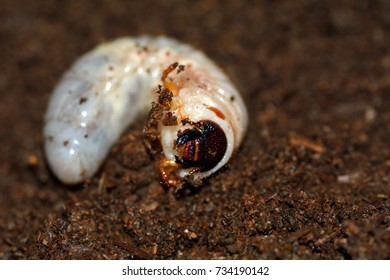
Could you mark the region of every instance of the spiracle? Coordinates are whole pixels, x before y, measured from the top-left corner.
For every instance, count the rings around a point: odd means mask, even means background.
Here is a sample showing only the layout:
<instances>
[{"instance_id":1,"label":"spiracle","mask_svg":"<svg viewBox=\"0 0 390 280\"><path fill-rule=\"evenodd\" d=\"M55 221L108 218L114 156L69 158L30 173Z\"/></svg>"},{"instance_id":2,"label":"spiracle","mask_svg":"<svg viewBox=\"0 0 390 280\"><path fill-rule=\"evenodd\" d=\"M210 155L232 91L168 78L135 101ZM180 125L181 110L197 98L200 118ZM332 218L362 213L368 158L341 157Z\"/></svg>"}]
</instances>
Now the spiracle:
<instances>
[{"instance_id":1,"label":"spiracle","mask_svg":"<svg viewBox=\"0 0 390 280\"><path fill-rule=\"evenodd\" d=\"M97 171L113 145L124 131L135 119L140 114L149 113L144 132L146 145L155 158L157 168L162 183L179 188L185 183L197 185L227 163L242 141L248 122L248 114L240 94L223 71L201 52L188 45L166 37L144 37L120 38L98 46L78 59L64 75L51 96L46 114L44 131L46 156L51 170L65 184L76 184L92 177Z\"/></svg>"}]
</instances>

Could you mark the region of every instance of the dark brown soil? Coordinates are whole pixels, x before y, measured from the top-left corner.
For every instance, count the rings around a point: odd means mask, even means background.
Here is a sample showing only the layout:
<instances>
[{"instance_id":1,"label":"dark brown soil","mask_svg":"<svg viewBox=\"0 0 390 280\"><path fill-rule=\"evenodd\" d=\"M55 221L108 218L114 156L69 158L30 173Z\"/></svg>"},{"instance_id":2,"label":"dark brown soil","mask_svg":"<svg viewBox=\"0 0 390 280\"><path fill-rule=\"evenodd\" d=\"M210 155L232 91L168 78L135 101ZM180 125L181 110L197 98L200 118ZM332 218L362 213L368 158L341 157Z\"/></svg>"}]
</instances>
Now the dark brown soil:
<instances>
[{"instance_id":1,"label":"dark brown soil","mask_svg":"<svg viewBox=\"0 0 390 280\"><path fill-rule=\"evenodd\" d=\"M7 259L335 259L390 259L390 4L389 0L285 1L210 0L206 1L43 1L1 0L0 13L0 258ZM221 171L200 188L187 188L177 193L160 185L151 159L146 151L141 137L144 118L131 127L115 147L102 169L91 181L71 189L58 182L49 171L44 158L42 132L44 114L50 93L63 72L68 68L74 59L100 42L120 36L134 36L140 34L167 35L191 44L203 50L224 69L240 89L250 111L250 127L242 147L228 168Z\"/></svg>"}]
</instances>

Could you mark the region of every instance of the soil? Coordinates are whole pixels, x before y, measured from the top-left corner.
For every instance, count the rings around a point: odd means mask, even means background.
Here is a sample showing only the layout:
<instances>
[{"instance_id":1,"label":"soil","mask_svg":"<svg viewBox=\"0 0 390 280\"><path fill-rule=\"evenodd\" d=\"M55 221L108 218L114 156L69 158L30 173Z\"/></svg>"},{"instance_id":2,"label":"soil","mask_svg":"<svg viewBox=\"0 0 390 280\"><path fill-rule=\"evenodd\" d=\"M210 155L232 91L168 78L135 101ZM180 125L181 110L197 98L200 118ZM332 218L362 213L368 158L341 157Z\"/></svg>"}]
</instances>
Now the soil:
<instances>
[{"instance_id":1,"label":"soil","mask_svg":"<svg viewBox=\"0 0 390 280\"><path fill-rule=\"evenodd\" d=\"M386 0L288 1L223 0L195 1L44 1L1 0L0 13L0 259L390 259L390 2ZM101 42L121 36L135 36L140 34L167 35L200 48L222 67L238 87L248 107L250 118L249 129L242 146L228 167L220 171L201 187L189 187L177 192L160 184L151 159L144 146L142 132L145 119L141 117L123 136L114 147L98 174L89 181L71 188L60 183L49 170L43 152L43 119L50 94L61 75L77 57Z\"/></svg>"}]
</instances>

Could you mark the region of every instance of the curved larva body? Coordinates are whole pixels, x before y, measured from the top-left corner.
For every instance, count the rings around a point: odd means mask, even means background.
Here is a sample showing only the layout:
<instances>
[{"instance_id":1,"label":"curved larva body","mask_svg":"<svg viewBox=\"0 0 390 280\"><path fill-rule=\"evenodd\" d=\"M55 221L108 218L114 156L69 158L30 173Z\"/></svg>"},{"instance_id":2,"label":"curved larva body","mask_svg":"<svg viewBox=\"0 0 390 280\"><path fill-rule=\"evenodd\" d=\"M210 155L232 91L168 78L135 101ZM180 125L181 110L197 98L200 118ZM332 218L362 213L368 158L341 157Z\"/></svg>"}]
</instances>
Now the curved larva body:
<instances>
[{"instance_id":1,"label":"curved larva body","mask_svg":"<svg viewBox=\"0 0 390 280\"><path fill-rule=\"evenodd\" d=\"M152 101L159 100L159 95L158 84L162 84L173 92L160 114L165 116L169 112L172 119L169 124L162 120L158 120L156 136L148 138L157 139L161 145L160 160L160 172L165 183L172 184L171 180L194 181L208 176L223 166L230 158L233 152L239 145L247 126L247 111L239 94L225 74L202 53L189 46L167 38L138 37L140 38L123 38L100 45L77 60L69 71L65 73L52 95L45 118L45 151L50 166L56 176L65 183L74 184L89 178L96 172L112 146L124 130L136 117L141 112L148 112ZM219 139L226 134L227 146L218 163L212 166L206 164L206 158L214 155L206 152L210 139ZM180 64L179 71L174 71L177 65L167 70L175 61ZM200 162L208 168L199 167ZM205 160L198 160L199 155ZM177 141L180 134L181 140Z\"/></svg>"}]
</instances>

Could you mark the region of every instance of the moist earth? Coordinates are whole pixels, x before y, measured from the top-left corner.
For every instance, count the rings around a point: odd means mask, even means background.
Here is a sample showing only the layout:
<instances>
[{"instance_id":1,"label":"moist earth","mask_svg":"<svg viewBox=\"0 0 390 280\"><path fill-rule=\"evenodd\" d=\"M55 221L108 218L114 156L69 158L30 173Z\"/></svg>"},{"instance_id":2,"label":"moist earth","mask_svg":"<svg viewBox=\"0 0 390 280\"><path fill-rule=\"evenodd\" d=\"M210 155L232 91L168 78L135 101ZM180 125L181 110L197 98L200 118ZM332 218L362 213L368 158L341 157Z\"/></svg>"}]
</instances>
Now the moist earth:
<instances>
[{"instance_id":1,"label":"moist earth","mask_svg":"<svg viewBox=\"0 0 390 280\"><path fill-rule=\"evenodd\" d=\"M386 0L290 1L216 1L43 1L2 0L0 9L0 259L390 259L390 253L390 33L390 2ZM226 71L241 93L247 105L250 117L249 128L242 145L229 165L213 176L202 187L187 187L178 191L160 185L153 161L145 148L142 131L146 122L146 116L142 116L123 134L98 173L89 181L73 187L63 185L50 173L43 152L43 118L50 94L61 75L76 58L99 43L121 36L136 36L142 34L171 36L201 49Z\"/></svg>"}]
</instances>

